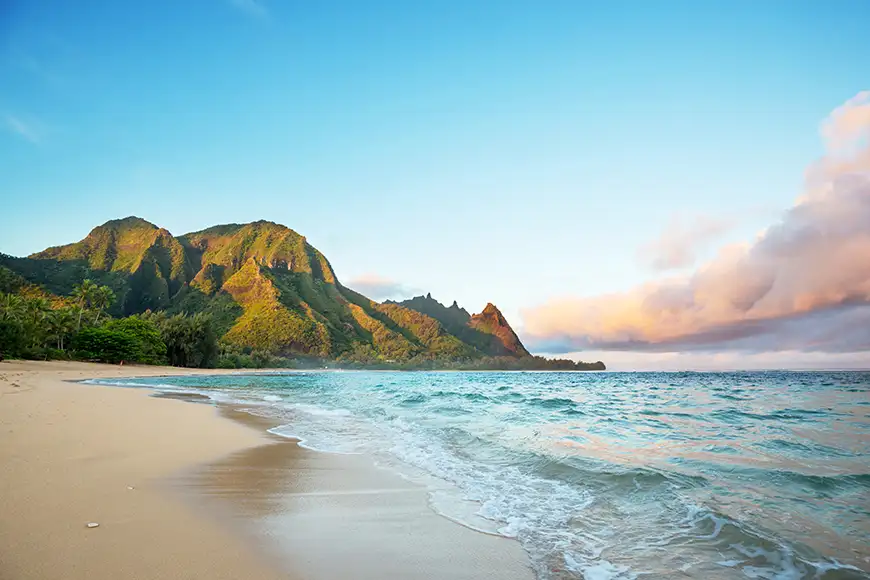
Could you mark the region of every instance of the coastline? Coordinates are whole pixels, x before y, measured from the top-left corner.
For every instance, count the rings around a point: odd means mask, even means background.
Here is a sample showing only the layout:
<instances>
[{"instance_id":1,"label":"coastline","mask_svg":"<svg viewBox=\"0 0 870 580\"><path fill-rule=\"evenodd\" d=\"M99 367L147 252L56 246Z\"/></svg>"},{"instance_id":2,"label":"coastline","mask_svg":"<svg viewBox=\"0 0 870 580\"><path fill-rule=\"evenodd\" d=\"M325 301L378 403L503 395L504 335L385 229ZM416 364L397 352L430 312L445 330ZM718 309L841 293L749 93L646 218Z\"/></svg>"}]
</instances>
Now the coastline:
<instances>
[{"instance_id":1,"label":"coastline","mask_svg":"<svg viewBox=\"0 0 870 580\"><path fill-rule=\"evenodd\" d=\"M0 481L0 579L9 580L36 578L249 578L253 579L292 578L534 578L525 553L515 541L479 533L437 515L429 508L426 489L376 467L363 456L340 456L303 449L290 440L268 434L261 420L226 406L190 404L167 397L154 397L151 390L70 383L88 378L238 373L230 371L62 362L7 361L0 364L0 460L6 469ZM99 528L88 529L87 522L99 522Z\"/></svg>"},{"instance_id":2,"label":"coastline","mask_svg":"<svg viewBox=\"0 0 870 580\"><path fill-rule=\"evenodd\" d=\"M295 440L271 434L276 443L237 451L175 480L176 485L207 507L222 504L224 516L245 522L260 546L305 580L329 580L337 578L377 579L474 579L535 580L526 554L516 540L476 531L436 513L429 505L429 489L373 464L371 457L314 451L297 445ZM220 404L221 415L263 431L278 425L274 421L241 411L243 407Z\"/></svg>"}]
</instances>

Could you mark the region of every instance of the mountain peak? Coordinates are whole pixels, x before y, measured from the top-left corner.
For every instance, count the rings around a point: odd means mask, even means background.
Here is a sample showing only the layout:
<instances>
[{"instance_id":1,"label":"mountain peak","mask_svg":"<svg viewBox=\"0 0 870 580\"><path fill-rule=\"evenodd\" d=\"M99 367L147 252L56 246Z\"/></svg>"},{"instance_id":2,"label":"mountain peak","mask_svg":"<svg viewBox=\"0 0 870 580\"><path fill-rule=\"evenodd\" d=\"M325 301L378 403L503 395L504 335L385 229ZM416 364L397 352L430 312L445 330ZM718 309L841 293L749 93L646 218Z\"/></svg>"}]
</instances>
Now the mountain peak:
<instances>
[{"instance_id":1,"label":"mountain peak","mask_svg":"<svg viewBox=\"0 0 870 580\"><path fill-rule=\"evenodd\" d=\"M432 297L430 293L397 303L402 306L429 316L440 322L448 331L474 347L480 352L490 356L506 356L519 357L530 356L509 324L497 307L489 302L482 312L472 316L454 300L450 307L446 307Z\"/></svg>"},{"instance_id":2,"label":"mountain peak","mask_svg":"<svg viewBox=\"0 0 870 580\"><path fill-rule=\"evenodd\" d=\"M96 227L92 232L97 230L104 229L122 230L133 229L139 229L158 230L160 228L154 224L144 219L137 216L128 216L118 219L110 220L101 225Z\"/></svg>"},{"instance_id":3,"label":"mountain peak","mask_svg":"<svg viewBox=\"0 0 870 580\"><path fill-rule=\"evenodd\" d=\"M222 275L228 277L238 270L249 260L254 259L260 264L271 269L311 275L315 279L330 284L336 284L335 274L326 258L301 235L284 225L264 219L244 224L225 224L186 234L180 238L181 243L187 247L193 262L200 271L210 264L222 268Z\"/></svg>"},{"instance_id":4,"label":"mountain peak","mask_svg":"<svg viewBox=\"0 0 870 580\"><path fill-rule=\"evenodd\" d=\"M167 307L175 294L187 284L192 273L182 246L169 232L137 216L129 216L121 219L110 220L95 228L81 241L63 246L51 247L30 257L41 260L51 260L56 262L71 261L96 272L116 273L120 276L135 275L139 282L122 296L121 306L124 313L140 312L147 309L158 310ZM98 277L105 275L92 272L91 276Z\"/></svg>"},{"instance_id":5,"label":"mountain peak","mask_svg":"<svg viewBox=\"0 0 870 580\"><path fill-rule=\"evenodd\" d=\"M497 345L511 354L515 356L530 356L530 354L525 348L516 334L499 309L492 303L488 303L481 313L473 315L469 323L471 327L479 331L493 336L497 341Z\"/></svg>"},{"instance_id":6,"label":"mountain peak","mask_svg":"<svg viewBox=\"0 0 870 580\"><path fill-rule=\"evenodd\" d=\"M299 234L285 225L262 219L245 223L230 223L214 225L204 229L184 234L180 237L185 239L221 236L230 236L238 233L242 231L251 232L258 232L269 231L286 233Z\"/></svg>"}]
</instances>

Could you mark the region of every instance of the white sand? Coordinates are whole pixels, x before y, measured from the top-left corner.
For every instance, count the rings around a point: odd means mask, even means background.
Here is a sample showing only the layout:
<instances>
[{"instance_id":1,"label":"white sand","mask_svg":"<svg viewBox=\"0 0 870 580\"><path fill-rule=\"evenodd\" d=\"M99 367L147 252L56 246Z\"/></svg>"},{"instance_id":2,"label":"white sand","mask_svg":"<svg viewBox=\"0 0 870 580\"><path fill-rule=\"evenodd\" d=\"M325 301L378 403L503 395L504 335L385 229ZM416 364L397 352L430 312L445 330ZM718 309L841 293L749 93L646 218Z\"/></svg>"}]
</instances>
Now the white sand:
<instances>
[{"instance_id":1,"label":"white sand","mask_svg":"<svg viewBox=\"0 0 870 580\"><path fill-rule=\"evenodd\" d=\"M209 520L161 488L160 479L194 463L213 460L229 452L256 446L265 441L256 431L220 417L213 407L148 397L149 391L73 384L63 381L78 378L182 373L179 369L148 367L118 367L80 363L0 362L0 549L0 576L3 580L40 579L200 578L205 579L288 578L270 567L234 533ZM98 528L87 529L87 522L99 522Z\"/></svg>"}]
</instances>

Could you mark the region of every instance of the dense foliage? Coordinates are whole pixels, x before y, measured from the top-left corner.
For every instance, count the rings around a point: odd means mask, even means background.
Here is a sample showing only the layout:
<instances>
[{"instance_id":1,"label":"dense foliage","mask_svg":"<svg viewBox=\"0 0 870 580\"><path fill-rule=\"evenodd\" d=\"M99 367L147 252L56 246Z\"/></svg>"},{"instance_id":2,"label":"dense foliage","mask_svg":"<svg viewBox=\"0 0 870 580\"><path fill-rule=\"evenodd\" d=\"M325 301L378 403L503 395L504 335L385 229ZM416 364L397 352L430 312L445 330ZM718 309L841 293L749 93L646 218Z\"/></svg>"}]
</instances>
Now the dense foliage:
<instances>
[{"instance_id":1,"label":"dense foliage","mask_svg":"<svg viewBox=\"0 0 870 580\"><path fill-rule=\"evenodd\" d=\"M190 316L179 314L172 316L161 313L147 313L143 320L159 329L160 335L165 347L165 354L167 362L172 366L210 368L216 365L219 351L217 337L209 315L200 313Z\"/></svg>"},{"instance_id":2,"label":"dense foliage","mask_svg":"<svg viewBox=\"0 0 870 580\"><path fill-rule=\"evenodd\" d=\"M0 357L42 359L63 358L112 363L171 364L177 366L214 367L218 358L218 342L210 317L204 314L167 316L163 313L138 315L117 319L108 318L103 314L113 298L113 292L105 286L98 286L90 280L84 280L68 298L58 298L53 302L39 293L39 289L22 284L5 285L4 289L16 288L19 293L0 293ZM8 282L9 278L0 269L0 280Z\"/></svg>"},{"instance_id":3,"label":"dense foliage","mask_svg":"<svg viewBox=\"0 0 870 580\"><path fill-rule=\"evenodd\" d=\"M7 356L24 356L32 358L44 358L54 356L53 351L64 353L81 320L90 323L97 317L93 311L84 311L79 307L61 300L53 300L37 288L22 284L17 286L18 293L0 293L0 354Z\"/></svg>"},{"instance_id":4,"label":"dense foliage","mask_svg":"<svg viewBox=\"0 0 870 580\"><path fill-rule=\"evenodd\" d=\"M167 360L167 346L163 339L163 333L160 327L153 321L138 315L108 321L104 326L104 330L131 337L137 345L136 358L120 359L148 364L165 364Z\"/></svg>"},{"instance_id":5,"label":"dense foliage","mask_svg":"<svg viewBox=\"0 0 870 580\"><path fill-rule=\"evenodd\" d=\"M115 363L127 361L138 362L142 357L142 351L141 346L135 337L127 332L110 330L106 328L90 327L79 331L73 338L73 351L77 358L100 362Z\"/></svg>"},{"instance_id":6,"label":"dense foliage","mask_svg":"<svg viewBox=\"0 0 870 580\"><path fill-rule=\"evenodd\" d=\"M269 368L296 368L300 363L296 360L274 355L262 350L255 350L248 348L240 348L226 344L221 347L221 351L217 363L217 368L240 369Z\"/></svg>"}]
</instances>

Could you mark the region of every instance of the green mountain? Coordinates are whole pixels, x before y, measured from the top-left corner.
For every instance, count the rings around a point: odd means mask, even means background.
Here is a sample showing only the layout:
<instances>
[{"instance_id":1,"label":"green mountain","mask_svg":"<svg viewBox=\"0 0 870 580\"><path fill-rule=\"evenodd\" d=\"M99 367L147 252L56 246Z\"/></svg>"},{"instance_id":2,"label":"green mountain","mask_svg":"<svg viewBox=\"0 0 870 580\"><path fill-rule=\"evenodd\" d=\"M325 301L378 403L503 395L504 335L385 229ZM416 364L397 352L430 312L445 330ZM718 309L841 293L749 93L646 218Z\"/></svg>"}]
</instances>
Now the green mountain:
<instances>
[{"instance_id":1,"label":"green mountain","mask_svg":"<svg viewBox=\"0 0 870 580\"><path fill-rule=\"evenodd\" d=\"M167 231L137 217L128 218L113 220L94 228L83 241L63 246L49 248L29 257L47 274L33 281L45 284L55 293L66 294L65 280L56 278L65 270L57 263L75 266L83 277L97 271L97 278L110 280L110 285L121 289L121 310L125 315L148 310L163 310L170 306L173 299L191 280L194 270L181 243Z\"/></svg>"},{"instance_id":2,"label":"green mountain","mask_svg":"<svg viewBox=\"0 0 870 580\"><path fill-rule=\"evenodd\" d=\"M68 296L75 285L88 278L111 287L119 298L109 313L119 316L151 311L210 313L224 345L285 356L304 355L358 363L389 363L413 361L470 362L499 357L502 368L532 358L499 310L490 303L480 314L472 315L455 304L448 309L427 295L403 302L377 303L341 284L326 257L295 231L270 221L221 225L177 237L142 218L130 217L108 222L93 229L83 241L51 248L22 259L0 254L0 265L52 294Z\"/></svg>"}]
</instances>

